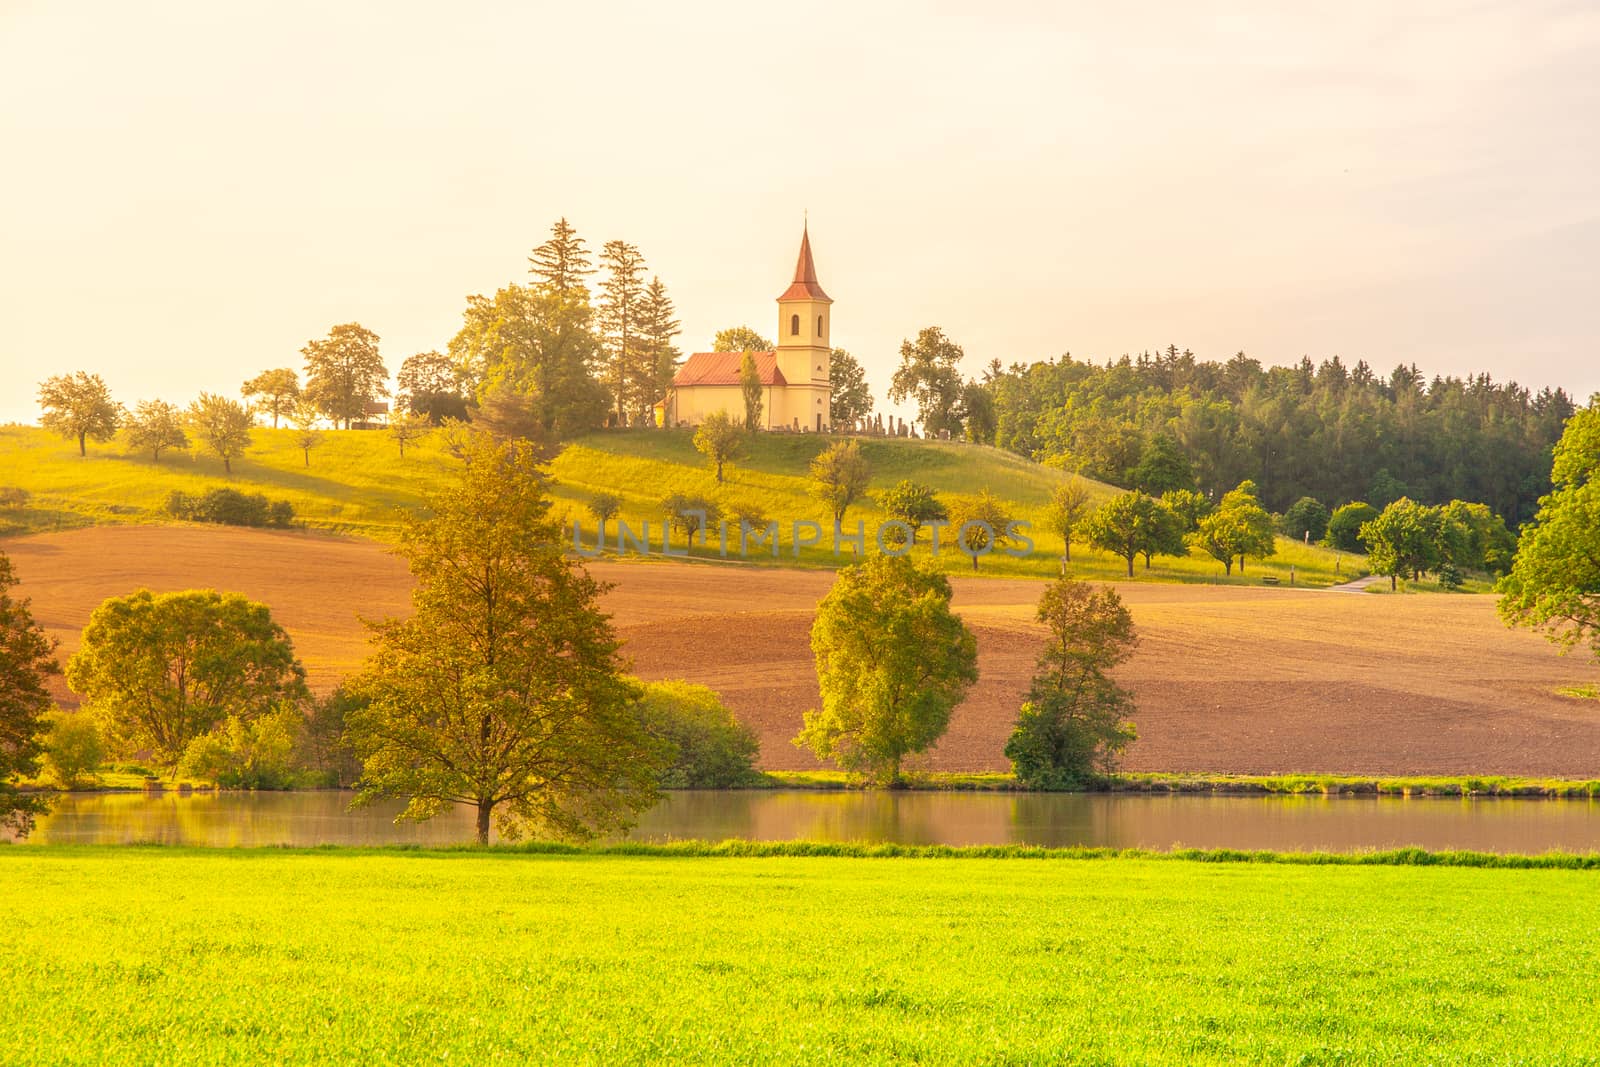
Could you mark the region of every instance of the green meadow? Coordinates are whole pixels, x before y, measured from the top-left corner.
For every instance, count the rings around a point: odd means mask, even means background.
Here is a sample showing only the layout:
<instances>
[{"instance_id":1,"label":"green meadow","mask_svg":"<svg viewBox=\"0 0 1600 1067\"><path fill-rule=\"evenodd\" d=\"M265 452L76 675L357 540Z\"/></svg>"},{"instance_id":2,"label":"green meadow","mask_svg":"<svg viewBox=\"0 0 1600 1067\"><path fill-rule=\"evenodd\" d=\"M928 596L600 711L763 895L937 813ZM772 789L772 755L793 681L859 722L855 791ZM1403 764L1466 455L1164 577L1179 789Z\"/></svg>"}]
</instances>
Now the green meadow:
<instances>
[{"instance_id":1,"label":"green meadow","mask_svg":"<svg viewBox=\"0 0 1600 1067\"><path fill-rule=\"evenodd\" d=\"M169 454L159 462L129 453L117 442L91 446L88 458L79 458L74 444L34 427L0 426L0 487L16 486L30 493L28 508L0 510L0 532L36 532L90 524L170 521L162 506L172 491L195 494L224 485L293 503L298 521L311 528L379 540L395 538L401 515L455 477L456 465L438 432L408 447L404 459L383 431L326 431L307 464L290 430L257 429L252 449L225 475L220 461L198 452ZM709 497L728 510L742 506L779 523L781 544L777 560L765 546L748 559L766 565L830 567L853 558L848 544L836 556L830 536L794 554L793 523L810 520L826 527L828 516L808 495L807 464L832 438L767 433L753 438L746 458L729 467L719 487L687 431L626 431L593 434L569 444L551 463L559 516L581 522L591 546L597 527L584 505L598 491L614 492L624 501L620 516L636 533L648 521L652 547L660 552L663 497L676 493ZM1034 551L1025 559L993 553L980 562L979 574L1034 577L1058 574L1062 544L1042 529L1043 509L1053 488L1069 475L994 448L963 443L864 438L861 444L872 467L874 491L908 478L933 486L949 503L990 489L1009 504L1013 518L1033 523ZM1325 585L1364 573L1364 559L1279 538L1277 555L1225 580L1221 565L1197 552L1185 558L1158 557L1149 571L1138 561L1137 578L1170 581L1258 584L1263 576L1310 585ZM1102 580L1124 577L1123 561L1074 543L1073 573ZM847 534L864 522L869 552L877 526L886 516L869 499L852 507L844 520ZM949 571L971 573L970 559L947 549L939 560ZM714 533L708 545L689 549L696 558L721 558ZM1095 499L1105 499L1118 490L1091 482ZM735 528L728 550L739 556ZM683 549L681 535L675 535L674 551ZM917 551L926 556L928 534Z\"/></svg>"},{"instance_id":2,"label":"green meadow","mask_svg":"<svg viewBox=\"0 0 1600 1067\"><path fill-rule=\"evenodd\" d=\"M8 1009L0 1015L0 1062L23 1064L585 1063L590 1064L908 1062L936 1064L1594 1064L1600 1057L1600 996L1590 978L1600 961L1596 872L1584 870L1216 863L1150 858L981 859L330 851L34 848L0 847L0 972L6 975Z\"/></svg>"}]
</instances>

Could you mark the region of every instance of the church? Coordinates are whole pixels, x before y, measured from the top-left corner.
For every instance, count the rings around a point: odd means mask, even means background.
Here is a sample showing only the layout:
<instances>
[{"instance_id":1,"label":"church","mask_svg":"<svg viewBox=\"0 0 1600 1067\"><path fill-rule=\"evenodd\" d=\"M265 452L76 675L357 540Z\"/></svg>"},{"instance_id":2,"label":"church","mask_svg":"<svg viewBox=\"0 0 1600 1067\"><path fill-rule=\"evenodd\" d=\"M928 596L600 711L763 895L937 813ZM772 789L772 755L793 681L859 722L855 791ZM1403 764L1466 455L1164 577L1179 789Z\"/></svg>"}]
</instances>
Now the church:
<instances>
[{"instance_id":1,"label":"church","mask_svg":"<svg viewBox=\"0 0 1600 1067\"><path fill-rule=\"evenodd\" d=\"M831 301L818 282L807 228L803 233L793 281L778 299L779 339L776 350L752 352L763 388L760 429L823 432L831 427L830 364ZM745 412L740 370L743 353L702 352L691 355L675 374L669 396L663 401L661 421L667 426L696 425L718 410L742 422Z\"/></svg>"}]
</instances>

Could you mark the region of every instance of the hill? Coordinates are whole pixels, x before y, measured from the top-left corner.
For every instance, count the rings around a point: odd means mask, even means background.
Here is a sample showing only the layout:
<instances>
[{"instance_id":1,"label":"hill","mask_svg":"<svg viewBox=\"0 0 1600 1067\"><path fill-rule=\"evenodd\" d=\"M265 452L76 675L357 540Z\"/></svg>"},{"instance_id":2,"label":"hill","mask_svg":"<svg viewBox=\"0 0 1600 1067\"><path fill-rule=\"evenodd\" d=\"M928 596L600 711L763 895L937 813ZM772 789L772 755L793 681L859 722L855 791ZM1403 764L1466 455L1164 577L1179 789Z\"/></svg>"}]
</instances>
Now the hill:
<instances>
[{"instance_id":1,"label":"hill","mask_svg":"<svg viewBox=\"0 0 1600 1067\"><path fill-rule=\"evenodd\" d=\"M374 431L326 431L307 464L290 430L257 429L253 446L228 477L214 457L190 453L170 454L159 462L112 445L97 446L81 459L72 444L35 427L0 426L0 486L18 486L30 494L29 507L0 513L0 526L17 533L112 523L168 522L162 505L173 491L195 494L223 485L292 502L298 521L308 528L384 541L396 538L401 516L454 477L455 463L438 433L409 446L403 459L387 434ZM562 518L581 522L591 542L595 525L584 505L600 490L618 494L624 502L620 517L636 531L648 521L658 550L663 498L672 493L706 496L728 506L752 508L781 525L781 558L753 554L749 562L826 568L851 559L849 546L836 556L831 541L794 553L790 548L795 521L827 522L825 511L808 496L807 464L833 437L762 433L751 440L748 457L727 469L725 484L718 486L687 431L623 431L592 434L571 443L551 463ZM907 477L930 485L949 502L989 489L1006 501L1013 518L1034 523L1034 550L1026 559L993 554L980 563L979 575L1050 576L1060 572L1061 541L1042 531L1041 512L1053 488L1069 475L991 447L956 442L862 438L875 492ZM1277 555L1225 580L1220 564L1198 554L1180 559L1158 557L1152 569L1139 568L1140 579L1258 585L1263 575L1307 585L1327 585L1359 574L1363 560L1279 538ZM1072 570L1085 577L1121 578L1123 562L1074 544ZM865 522L869 547L882 513L870 500L852 507L844 525ZM947 550L939 561L951 572L972 572L967 558ZM1118 490L1090 482L1091 494L1102 500ZM693 554L713 558L719 555L715 539Z\"/></svg>"}]
</instances>

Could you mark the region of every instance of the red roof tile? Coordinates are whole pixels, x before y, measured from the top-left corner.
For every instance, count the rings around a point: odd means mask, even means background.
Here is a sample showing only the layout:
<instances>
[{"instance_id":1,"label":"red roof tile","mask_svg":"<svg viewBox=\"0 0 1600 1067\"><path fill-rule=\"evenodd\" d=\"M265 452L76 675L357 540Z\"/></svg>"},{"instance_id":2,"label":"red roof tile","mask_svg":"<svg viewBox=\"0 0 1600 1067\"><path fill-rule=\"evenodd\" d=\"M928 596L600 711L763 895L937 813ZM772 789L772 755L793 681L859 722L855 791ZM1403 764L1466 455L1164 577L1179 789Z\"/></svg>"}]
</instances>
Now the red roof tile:
<instances>
[{"instance_id":1,"label":"red roof tile","mask_svg":"<svg viewBox=\"0 0 1600 1067\"><path fill-rule=\"evenodd\" d=\"M831 300L818 284L807 228L803 230L802 240L793 283L778 299L782 301L797 299L819 300L831 303Z\"/></svg>"},{"instance_id":2,"label":"red roof tile","mask_svg":"<svg viewBox=\"0 0 1600 1067\"><path fill-rule=\"evenodd\" d=\"M691 355L675 374L673 381L674 386L740 386L740 370L743 352L702 352ZM788 384L777 365L776 353L772 351L753 351L752 355L762 384L783 386Z\"/></svg>"}]
</instances>

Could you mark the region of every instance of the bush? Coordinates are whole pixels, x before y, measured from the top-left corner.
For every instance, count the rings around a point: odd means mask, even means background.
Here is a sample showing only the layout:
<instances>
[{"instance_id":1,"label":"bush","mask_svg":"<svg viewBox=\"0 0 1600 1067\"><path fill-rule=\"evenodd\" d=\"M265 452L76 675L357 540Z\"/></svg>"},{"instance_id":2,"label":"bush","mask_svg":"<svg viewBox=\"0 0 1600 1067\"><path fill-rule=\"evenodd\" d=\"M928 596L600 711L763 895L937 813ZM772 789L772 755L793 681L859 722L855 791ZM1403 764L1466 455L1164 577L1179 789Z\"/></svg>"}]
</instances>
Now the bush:
<instances>
[{"instance_id":1,"label":"bush","mask_svg":"<svg viewBox=\"0 0 1600 1067\"><path fill-rule=\"evenodd\" d=\"M354 785L360 776L361 766L353 751L344 738L346 716L352 711L366 706L367 701L340 688L313 703L298 739L295 760L302 773L302 785L345 788Z\"/></svg>"},{"instance_id":2,"label":"bush","mask_svg":"<svg viewBox=\"0 0 1600 1067\"><path fill-rule=\"evenodd\" d=\"M304 725L304 717L298 706L288 705L249 722L232 715L214 730L196 737L186 748L178 766L179 775L212 782L222 788L235 789L272 790L290 788L294 783L294 758L298 737Z\"/></svg>"},{"instance_id":3,"label":"bush","mask_svg":"<svg viewBox=\"0 0 1600 1067\"><path fill-rule=\"evenodd\" d=\"M11 486L0 486L0 508L13 509L25 507L30 499L30 494L23 488Z\"/></svg>"},{"instance_id":4,"label":"bush","mask_svg":"<svg viewBox=\"0 0 1600 1067\"><path fill-rule=\"evenodd\" d=\"M1361 527L1379 516L1379 511L1371 505L1364 502L1351 502L1336 508L1329 520L1323 540L1325 544L1344 551L1357 552L1367 552L1367 545L1361 539L1359 533Z\"/></svg>"},{"instance_id":5,"label":"bush","mask_svg":"<svg viewBox=\"0 0 1600 1067\"><path fill-rule=\"evenodd\" d=\"M761 779L753 764L759 753L759 742L750 728L738 722L711 688L680 681L644 683L644 694L639 703L648 731L670 744L675 752L672 761L663 773L659 785L668 788L733 788L753 784Z\"/></svg>"},{"instance_id":6,"label":"bush","mask_svg":"<svg viewBox=\"0 0 1600 1067\"><path fill-rule=\"evenodd\" d=\"M46 717L46 731L44 735L44 763L59 787L70 790L92 778L107 756L105 741L97 725L90 715L55 710Z\"/></svg>"},{"instance_id":7,"label":"bush","mask_svg":"<svg viewBox=\"0 0 1600 1067\"><path fill-rule=\"evenodd\" d=\"M1309 541L1320 541L1326 533L1330 518L1328 511L1320 502L1310 496L1304 496L1291 505L1279 519L1279 531L1289 538L1304 541L1309 534Z\"/></svg>"},{"instance_id":8,"label":"bush","mask_svg":"<svg viewBox=\"0 0 1600 1067\"><path fill-rule=\"evenodd\" d=\"M187 521L204 522L247 527L287 527L293 524L294 512L292 504L286 500L270 500L261 493L247 494L230 488L217 488L196 497L176 490L170 494L165 503L165 510L173 516Z\"/></svg>"},{"instance_id":9,"label":"bush","mask_svg":"<svg viewBox=\"0 0 1600 1067\"><path fill-rule=\"evenodd\" d=\"M714 527L722 517L721 509L716 501L696 495L675 494L665 497L661 505L673 529L680 531L687 538L692 538L701 533L701 517L694 512L704 512L704 523L707 528Z\"/></svg>"}]
</instances>

